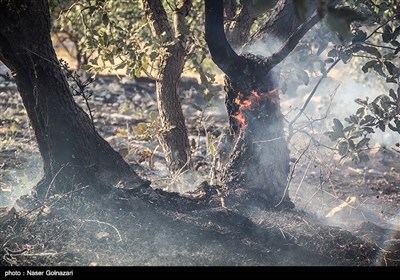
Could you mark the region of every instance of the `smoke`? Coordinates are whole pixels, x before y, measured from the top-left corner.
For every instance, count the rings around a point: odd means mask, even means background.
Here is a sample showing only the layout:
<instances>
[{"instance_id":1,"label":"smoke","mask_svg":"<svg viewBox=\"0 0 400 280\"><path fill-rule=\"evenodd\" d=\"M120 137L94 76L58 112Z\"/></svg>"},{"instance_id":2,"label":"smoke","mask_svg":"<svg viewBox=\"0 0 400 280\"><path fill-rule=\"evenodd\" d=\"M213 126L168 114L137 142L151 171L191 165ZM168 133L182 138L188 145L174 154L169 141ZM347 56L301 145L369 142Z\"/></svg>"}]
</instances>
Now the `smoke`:
<instances>
[{"instance_id":1,"label":"smoke","mask_svg":"<svg viewBox=\"0 0 400 280\"><path fill-rule=\"evenodd\" d=\"M165 189L165 190L173 192L183 193L195 191L200 185L202 182L207 180L208 178L199 172L197 171L188 170L183 172L179 174L174 175L170 181Z\"/></svg>"},{"instance_id":2,"label":"smoke","mask_svg":"<svg viewBox=\"0 0 400 280\"><path fill-rule=\"evenodd\" d=\"M246 53L250 53L256 55L260 55L264 57L268 57L280 49L283 45L283 41L282 41L277 38L272 38L272 36L269 36L267 41L261 40L262 39L257 40L253 43L251 45L247 45L244 49L245 54Z\"/></svg>"},{"instance_id":3,"label":"smoke","mask_svg":"<svg viewBox=\"0 0 400 280\"><path fill-rule=\"evenodd\" d=\"M373 164L360 166L352 164L342 166L336 153L324 147L318 143L334 148L334 144L323 133L330 130L333 123L333 118L339 119L346 125L344 119L355 113L360 106L353 101L358 98L363 99L367 97L372 100L379 95L388 93L388 87L374 74L366 74L361 71L361 66L349 63L345 64L340 61L319 86L315 94L299 119L295 122L295 127L307 133L297 133L289 144L292 157L297 158L305 151L303 156L298 163L290 183L290 196L297 208L311 213L327 224L340 226L349 230L355 230L362 222L370 222L385 228L398 230L400 226L400 215L397 208L392 206L385 200L379 200L371 191L367 181L363 184L344 186L340 179L351 184L352 181L362 180L372 170L377 170L384 181L389 166L381 165L380 169ZM284 82L287 89L281 97L281 106L288 123L296 116L322 75L322 73L312 67L314 63L314 56L318 47L312 47L312 55L304 55L301 48L291 53L278 67L281 72L280 89ZM270 40L267 44L262 41L258 41L251 45L246 47L246 51L256 55L267 57L283 46L279 40ZM392 146L400 141L397 133L388 130L384 132L378 130L367 137L371 138L370 146L383 145ZM321 30L321 25L309 31L304 40L313 46L313 40L330 40ZM309 77L308 85L296 77L296 69L305 70ZM323 60L327 58L327 53L333 45L328 44L328 48L319 55ZM346 177L352 168L360 172ZM265 154L264 158L269 158L273 154ZM316 139L310 142L310 134ZM336 180L332 180L332 172L336 176Z\"/></svg>"},{"instance_id":4,"label":"smoke","mask_svg":"<svg viewBox=\"0 0 400 280\"><path fill-rule=\"evenodd\" d=\"M1 180L0 187L1 185L0 196L0 206L12 205L18 208L18 207L14 202L22 196L30 193L32 189L40 179L43 176L42 161L38 153L33 153L31 157L16 167L8 170L4 170L1 174Z\"/></svg>"}]
</instances>

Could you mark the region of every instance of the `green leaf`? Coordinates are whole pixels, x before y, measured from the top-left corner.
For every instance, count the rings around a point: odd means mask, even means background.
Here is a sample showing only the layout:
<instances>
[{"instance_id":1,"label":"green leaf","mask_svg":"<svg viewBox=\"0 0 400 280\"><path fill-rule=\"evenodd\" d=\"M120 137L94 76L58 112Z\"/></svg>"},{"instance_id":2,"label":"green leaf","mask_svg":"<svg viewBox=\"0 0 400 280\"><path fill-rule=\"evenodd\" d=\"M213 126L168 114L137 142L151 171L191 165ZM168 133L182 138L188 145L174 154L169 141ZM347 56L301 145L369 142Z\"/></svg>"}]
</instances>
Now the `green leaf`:
<instances>
[{"instance_id":1,"label":"green leaf","mask_svg":"<svg viewBox=\"0 0 400 280\"><path fill-rule=\"evenodd\" d=\"M392 83L397 84L397 80L393 77L387 77L386 79L386 83Z\"/></svg>"},{"instance_id":2,"label":"green leaf","mask_svg":"<svg viewBox=\"0 0 400 280\"><path fill-rule=\"evenodd\" d=\"M108 47L109 45L109 38L107 33L105 31L103 34L103 38L104 46Z\"/></svg>"},{"instance_id":3,"label":"green leaf","mask_svg":"<svg viewBox=\"0 0 400 280\"><path fill-rule=\"evenodd\" d=\"M329 51L327 55L329 57L337 57L338 53L339 52L335 49L333 49Z\"/></svg>"},{"instance_id":4,"label":"green leaf","mask_svg":"<svg viewBox=\"0 0 400 280\"><path fill-rule=\"evenodd\" d=\"M370 115L366 115L360 122L360 125L365 125L373 123L375 120L375 118L374 117Z\"/></svg>"},{"instance_id":5,"label":"green leaf","mask_svg":"<svg viewBox=\"0 0 400 280\"><path fill-rule=\"evenodd\" d=\"M107 13L104 13L102 16L102 22L106 27L109 23L109 18Z\"/></svg>"},{"instance_id":6,"label":"green leaf","mask_svg":"<svg viewBox=\"0 0 400 280\"><path fill-rule=\"evenodd\" d=\"M352 42L354 43L358 42L362 42L366 40L367 36L367 33L361 30L358 30L355 36L353 37Z\"/></svg>"},{"instance_id":7,"label":"green leaf","mask_svg":"<svg viewBox=\"0 0 400 280\"><path fill-rule=\"evenodd\" d=\"M293 0L293 5L295 13L297 17L300 21L305 22L307 13L307 0Z\"/></svg>"},{"instance_id":8,"label":"green leaf","mask_svg":"<svg viewBox=\"0 0 400 280\"><path fill-rule=\"evenodd\" d=\"M214 143L210 143L209 147L210 151L211 156L212 155L215 155L216 151L216 149Z\"/></svg>"},{"instance_id":9,"label":"green leaf","mask_svg":"<svg viewBox=\"0 0 400 280\"><path fill-rule=\"evenodd\" d=\"M136 125L133 129L133 131L134 131L136 135L140 136L144 136L147 132L148 128L146 124L144 123L140 123Z\"/></svg>"},{"instance_id":10,"label":"green leaf","mask_svg":"<svg viewBox=\"0 0 400 280\"><path fill-rule=\"evenodd\" d=\"M310 80L309 81L309 77L306 71L302 70L300 70L296 75L298 79L302 81L305 85L308 85Z\"/></svg>"},{"instance_id":11,"label":"green leaf","mask_svg":"<svg viewBox=\"0 0 400 280\"><path fill-rule=\"evenodd\" d=\"M348 61L351 57L351 53L345 52L341 52L339 54L339 58L344 62L342 63L347 64Z\"/></svg>"},{"instance_id":12,"label":"green leaf","mask_svg":"<svg viewBox=\"0 0 400 280\"><path fill-rule=\"evenodd\" d=\"M196 110L201 112L203 110L202 107L192 102L188 103Z\"/></svg>"},{"instance_id":13,"label":"green leaf","mask_svg":"<svg viewBox=\"0 0 400 280\"><path fill-rule=\"evenodd\" d=\"M369 69L374 67L378 62L379 61L373 60L368 62L362 67L362 71L365 73L367 73Z\"/></svg>"},{"instance_id":14,"label":"green leaf","mask_svg":"<svg viewBox=\"0 0 400 280\"><path fill-rule=\"evenodd\" d=\"M394 90L392 89L390 89L389 92L389 96L396 101L398 99L396 94Z\"/></svg>"},{"instance_id":15,"label":"green leaf","mask_svg":"<svg viewBox=\"0 0 400 280\"><path fill-rule=\"evenodd\" d=\"M354 131L350 134L349 139L354 139L358 138L362 136L362 132L358 130L357 130L355 131Z\"/></svg>"},{"instance_id":16,"label":"green leaf","mask_svg":"<svg viewBox=\"0 0 400 280\"><path fill-rule=\"evenodd\" d=\"M333 63L334 61L334 59L333 58L329 58L325 60L325 63Z\"/></svg>"},{"instance_id":17,"label":"green leaf","mask_svg":"<svg viewBox=\"0 0 400 280\"><path fill-rule=\"evenodd\" d=\"M368 104L367 100L363 100L359 98L357 98L353 101L356 103L360 105L367 106L365 105L369 105Z\"/></svg>"},{"instance_id":18,"label":"green leaf","mask_svg":"<svg viewBox=\"0 0 400 280\"><path fill-rule=\"evenodd\" d=\"M349 145L348 141L344 141L346 140L339 142L338 148L339 154L339 155L344 156L348 153L349 149Z\"/></svg>"},{"instance_id":19,"label":"green leaf","mask_svg":"<svg viewBox=\"0 0 400 280\"><path fill-rule=\"evenodd\" d=\"M383 77L386 77L386 75L383 71L383 65L382 63L378 63L374 65L373 69L379 74Z\"/></svg>"},{"instance_id":20,"label":"green leaf","mask_svg":"<svg viewBox=\"0 0 400 280\"><path fill-rule=\"evenodd\" d=\"M400 134L400 132L397 127L393 126L390 122L388 125L388 126L391 130L395 132L399 132Z\"/></svg>"},{"instance_id":21,"label":"green leaf","mask_svg":"<svg viewBox=\"0 0 400 280\"><path fill-rule=\"evenodd\" d=\"M379 129L383 132L385 132L386 128L386 127L383 121L380 121L378 124Z\"/></svg>"},{"instance_id":22,"label":"green leaf","mask_svg":"<svg viewBox=\"0 0 400 280\"><path fill-rule=\"evenodd\" d=\"M364 146L368 144L370 140L370 138L366 138L362 139L359 143L358 141L356 148L357 150L362 148Z\"/></svg>"},{"instance_id":23,"label":"green leaf","mask_svg":"<svg viewBox=\"0 0 400 280\"><path fill-rule=\"evenodd\" d=\"M384 61L384 63L390 75L394 75L396 70L397 70L397 68L394 64L389 61Z\"/></svg>"},{"instance_id":24,"label":"green leaf","mask_svg":"<svg viewBox=\"0 0 400 280\"><path fill-rule=\"evenodd\" d=\"M115 70L123 69L126 65L127 64L124 60L124 62L122 62L115 67Z\"/></svg>"},{"instance_id":25,"label":"green leaf","mask_svg":"<svg viewBox=\"0 0 400 280\"><path fill-rule=\"evenodd\" d=\"M393 39L393 35L391 27L389 25L385 25L383 35L382 33L382 38L383 42L388 43Z\"/></svg>"},{"instance_id":26,"label":"green leaf","mask_svg":"<svg viewBox=\"0 0 400 280\"><path fill-rule=\"evenodd\" d=\"M354 141L350 139L351 140L348 140L349 145L349 149L351 150L355 150L355 145Z\"/></svg>"},{"instance_id":27,"label":"green leaf","mask_svg":"<svg viewBox=\"0 0 400 280\"><path fill-rule=\"evenodd\" d=\"M377 58L381 58L382 56L378 49L374 47L368 46L364 46L363 49L364 51L377 57Z\"/></svg>"},{"instance_id":28,"label":"green leaf","mask_svg":"<svg viewBox=\"0 0 400 280\"><path fill-rule=\"evenodd\" d=\"M149 115L151 122L157 122L157 115L155 111L151 111Z\"/></svg>"},{"instance_id":29,"label":"green leaf","mask_svg":"<svg viewBox=\"0 0 400 280\"><path fill-rule=\"evenodd\" d=\"M368 155L364 153L360 153L359 156L360 162L365 163L369 161L370 159Z\"/></svg>"},{"instance_id":30,"label":"green leaf","mask_svg":"<svg viewBox=\"0 0 400 280\"><path fill-rule=\"evenodd\" d=\"M334 125L334 129L338 131L341 131L342 132L344 127L340 120L339 120L335 118L333 120Z\"/></svg>"},{"instance_id":31,"label":"green leaf","mask_svg":"<svg viewBox=\"0 0 400 280\"><path fill-rule=\"evenodd\" d=\"M88 10L88 13L91 17L96 10L97 10L97 6L90 6Z\"/></svg>"},{"instance_id":32,"label":"green leaf","mask_svg":"<svg viewBox=\"0 0 400 280\"><path fill-rule=\"evenodd\" d=\"M93 66L88 64L84 64L81 66L81 70L87 71L90 70Z\"/></svg>"}]
</instances>

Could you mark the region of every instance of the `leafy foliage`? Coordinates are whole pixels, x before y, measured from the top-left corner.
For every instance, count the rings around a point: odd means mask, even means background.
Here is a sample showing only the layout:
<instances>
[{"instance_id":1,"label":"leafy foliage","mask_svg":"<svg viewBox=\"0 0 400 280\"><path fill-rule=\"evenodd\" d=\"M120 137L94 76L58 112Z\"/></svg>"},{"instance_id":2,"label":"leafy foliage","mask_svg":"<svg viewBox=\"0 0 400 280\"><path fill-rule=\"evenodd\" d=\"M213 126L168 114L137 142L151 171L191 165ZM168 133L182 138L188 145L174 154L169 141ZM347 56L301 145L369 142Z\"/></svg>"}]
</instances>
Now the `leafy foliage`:
<instances>
[{"instance_id":1,"label":"leafy foliage","mask_svg":"<svg viewBox=\"0 0 400 280\"><path fill-rule=\"evenodd\" d=\"M354 101L361 106L352 116L346 117L344 125L339 119L334 119L332 129L325 134L336 143L337 150L343 159L350 158L356 162L360 162L368 160L365 150L368 146L370 139L368 135L378 130L385 131L389 129L395 133L400 133L399 126L400 111L398 90L393 89L393 85L398 88L400 84L399 75L400 75L399 60L400 43L398 39L400 34L399 17L399 3L395 1L343 1L344 6L332 7L322 11L318 6L318 11L324 18L323 24L316 30L309 32L296 48L292 60L287 62L290 66L284 68L290 69L301 83L306 85L310 82L308 76L325 75L330 64L340 60L345 64L350 63L354 66L361 68L358 76L370 72L376 75L377 80L382 79L387 83L386 88L390 87L386 94L381 94L371 102L358 99ZM307 7L296 0L294 7L299 18ZM340 39L339 43L333 36L323 36L322 32L326 32L330 30L337 34ZM287 86L287 79L282 86L284 90Z\"/></svg>"},{"instance_id":2,"label":"leafy foliage","mask_svg":"<svg viewBox=\"0 0 400 280\"><path fill-rule=\"evenodd\" d=\"M293 83L293 76L301 84L308 85L312 77L320 76L325 77L329 69L337 60L360 67L360 76L369 72L375 74L394 88L370 102L366 100L356 100L361 106L355 114L345 119L346 125L336 119L333 130L327 134L335 142L341 156L361 161L366 159L362 151L367 147L369 140L368 134L373 133L378 129L384 131L389 129L398 134L399 107L398 94L394 89L398 88L400 75L399 62L400 43L398 38L400 34L399 17L399 4L397 0L379 1L347 0L335 7L326 8L323 1L315 1L318 14L324 17L323 22L305 36L297 46L291 57L284 62L281 88L284 93L289 83ZM158 41L153 37L139 1L95 0L85 0L69 1L51 0L53 14L57 19L54 23L54 31L65 35L74 43L81 58L82 69L97 73L105 70L117 72L123 68L131 77L143 75L152 76L158 69L159 60L165 50L166 37ZM203 85L207 86L214 80L214 76L206 65L209 63L208 52L203 36L203 1L196 0L188 17L189 37L186 48L187 58L186 69L198 74ZM306 22L307 1L293 0L294 10L299 19ZM275 1L256 0L251 2L250 9L268 10ZM151 125L144 124L138 126L138 135L157 134ZM172 17L175 2L163 1L168 16ZM207 100L211 99L215 92L207 92ZM337 33L339 41L332 33Z\"/></svg>"},{"instance_id":3,"label":"leafy foliage","mask_svg":"<svg viewBox=\"0 0 400 280\"><path fill-rule=\"evenodd\" d=\"M331 140L336 142L339 148L340 155L344 157L350 157L357 162L369 159L362 153L362 149L368 146L369 141L368 134L374 133L378 129L384 132L388 129L400 134L400 80L399 57L400 43L398 39L400 32L400 28L398 20L398 2L390 1L392 5L378 1L349 1L355 5L359 5L363 10L368 12L369 16L370 24L367 28L355 28L353 37L349 46L337 46L327 54L334 59L340 59L346 64L350 59L355 60L364 61L361 65L361 69L363 73L372 72L385 81L386 81L388 90L386 94L382 94L377 97L370 103L368 97L364 100L358 99L354 101L361 106L354 114L344 120L349 124L342 130L348 133L344 136L337 133L340 126L337 119L334 123L334 130L328 133ZM395 84L395 90L391 85ZM345 140L349 144L343 144ZM356 139L359 143L355 144Z\"/></svg>"}]
</instances>

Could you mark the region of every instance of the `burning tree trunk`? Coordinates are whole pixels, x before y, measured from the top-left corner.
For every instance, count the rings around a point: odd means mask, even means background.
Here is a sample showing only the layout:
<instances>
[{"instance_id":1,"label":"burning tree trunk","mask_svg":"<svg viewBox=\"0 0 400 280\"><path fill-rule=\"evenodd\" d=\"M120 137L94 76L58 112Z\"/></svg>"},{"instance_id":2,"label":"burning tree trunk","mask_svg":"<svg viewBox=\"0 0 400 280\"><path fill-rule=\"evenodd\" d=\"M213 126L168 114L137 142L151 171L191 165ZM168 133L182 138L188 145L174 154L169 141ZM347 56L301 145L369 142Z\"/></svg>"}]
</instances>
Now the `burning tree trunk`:
<instances>
[{"instance_id":1,"label":"burning tree trunk","mask_svg":"<svg viewBox=\"0 0 400 280\"><path fill-rule=\"evenodd\" d=\"M286 191L287 177L290 171L289 162L289 152L284 133L283 115L280 111L278 89L274 87L274 81L263 85L262 81L257 81L249 88L243 88L228 79L226 87L228 91L227 106L230 113L230 126L235 139L232 148L230 158L223 171L222 180L225 186L229 186L229 191L233 196L246 194L253 200L255 195L272 205L276 205L282 202L288 205L290 200Z\"/></svg>"},{"instance_id":2,"label":"burning tree trunk","mask_svg":"<svg viewBox=\"0 0 400 280\"><path fill-rule=\"evenodd\" d=\"M136 175L122 158L96 131L88 115L75 103L65 76L60 66L53 48L50 36L50 17L47 0L27 1L0 1L0 60L11 69L35 134L38 145L44 164L44 177L37 187L38 194L43 196L53 192L65 192L71 190L76 184L88 184L100 186L115 184L121 180L127 179L136 184L146 183Z\"/></svg>"},{"instance_id":3,"label":"burning tree trunk","mask_svg":"<svg viewBox=\"0 0 400 280\"><path fill-rule=\"evenodd\" d=\"M205 0L206 16L206 39L213 60L226 75L225 89L227 93L226 105L230 118L229 122L234 141L233 142L229 160L223 169L222 182L226 189L227 197L235 197L248 198L252 200L261 198L263 202L270 206L282 205L292 207L287 188L287 177L290 171L289 160L289 151L285 137L284 128L284 119L280 110L277 74L272 73L272 69L284 59L295 47L301 38L319 19L317 15L313 17L290 35L282 48L268 58L249 54L239 55L233 50L226 38L223 23L223 0ZM277 4L281 5L283 0Z\"/></svg>"}]
</instances>

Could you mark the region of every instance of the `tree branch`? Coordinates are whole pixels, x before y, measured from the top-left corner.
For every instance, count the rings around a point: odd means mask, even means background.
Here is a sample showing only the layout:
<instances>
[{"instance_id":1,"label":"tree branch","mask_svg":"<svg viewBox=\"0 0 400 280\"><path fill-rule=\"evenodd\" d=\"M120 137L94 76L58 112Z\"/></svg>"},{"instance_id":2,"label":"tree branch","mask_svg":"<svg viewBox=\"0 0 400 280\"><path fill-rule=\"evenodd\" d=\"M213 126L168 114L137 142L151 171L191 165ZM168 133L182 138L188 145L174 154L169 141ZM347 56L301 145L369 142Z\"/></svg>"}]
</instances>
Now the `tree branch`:
<instances>
[{"instance_id":1,"label":"tree branch","mask_svg":"<svg viewBox=\"0 0 400 280\"><path fill-rule=\"evenodd\" d=\"M296 16L294 11L293 0L279 0L274 9L271 15L267 21L262 25L259 28L251 37L244 48L243 47L243 52L248 52L248 47L258 41L261 41L267 44L277 40L283 42L287 40L293 32L297 30L302 23ZM309 0L307 10L306 17L311 17L316 9L316 5L315 0ZM338 4L341 0L331 0L325 5L332 6Z\"/></svg>"},{"instance_id":2,"label":"tree branch","mask_svg":"<svg viewBox=\"0 0 400 280\"><path fill-rule=\"evenodd\" d=\"M189 33L189 29L185 21L185 18L188 14L192 6L192 1L190 0L181 0L177 8L174 12L174 27L175 37L180 39L185 42L185 38Z\"/></svg>"},{"instance_id":3,"label":"tree branch","mask_svg":"<svg viewBox=\"0 0 400 280\"><path fill-rule=\"evenodd\" d=\"M174 38L174 33L171 26L166 12L161 1L162 0L142 0L143 8L150 25L151 30L153 34L156 38L160 40L163 33L166 36L168 41L172 41Z\"/></svg>"},{"instance_id":4,"label":"tree branch","mask_svg":"<svg viewBox=\"0 0 400 280\"><path fill-rule=\"evenodd\" d=\"M251 3L249 0L244 1L242 0L241 3L240 10L236 16L236 10L233 17L230 10L230 16L226 18L225 23L225 27L226 35L230 44L233 48L237 48L241 47L246 43L248 39L250 34L250 30L256 18L257 18L248 8ZM227 6L225 9L227 15Z\"/></svg>"},{"instance_id":5,"label":"tree branch","mask_svg":"<svg viewBox=\"0 0 400 280\"><path fill-rule=\"evenodd\" d=\"M268 71L269 71L277 65L282 61L292 52L299 42L303 37L315 24L319 22L320 18L319 15L315 14L308 21L303 24L294 32L291 35L280 49L269 57L263 60Z\"/></svg>"},{"instance_id":6,"label":"tree branch","mask_svg":"<svg viewBox=\"0 0 400 280\"><path fill-rule=\"evenodd\" d=\"M223 15L224 11L223 4L223 0L205 0L205 39L207 43L213 60L216 64L223 72L229 76L233 76L237 75L236 70L235 64L239 63L245 58L241 58L233 49L227 40L224 29Z\"/></svg>"}]
</instances>

